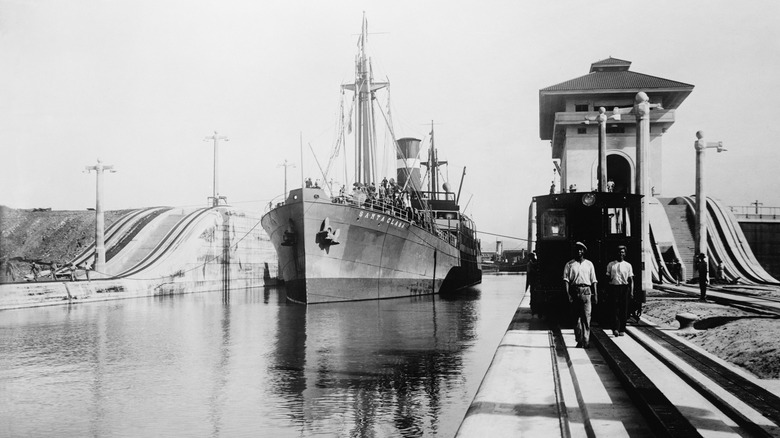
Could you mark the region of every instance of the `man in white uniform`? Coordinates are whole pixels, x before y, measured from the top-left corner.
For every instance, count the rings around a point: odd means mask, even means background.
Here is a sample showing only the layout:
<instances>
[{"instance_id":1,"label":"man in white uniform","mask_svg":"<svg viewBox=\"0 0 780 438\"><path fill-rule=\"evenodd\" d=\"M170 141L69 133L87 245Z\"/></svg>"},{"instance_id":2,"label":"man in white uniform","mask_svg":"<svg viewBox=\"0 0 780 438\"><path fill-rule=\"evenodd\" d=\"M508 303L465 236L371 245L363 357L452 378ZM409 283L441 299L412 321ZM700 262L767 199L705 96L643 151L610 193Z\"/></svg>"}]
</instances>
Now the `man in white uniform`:
<instances>
[{"instance_id":1,"label":"man in white uniform","mask_svg":"<svg viewBox=\"0 0 780 438\"><path fill-rule=\"evenodd\" d=\"M588 248L581 242L576 242L576 257L565 265L563 276L564 285L569 297L569 301L573 304L576 320L574 330L577 343L576 348L589 348L590 323L592 308L591 299L594 305L598 303L597 290L597 281L593 264L583 257Z\"/></svg>"},{"instance_id":2,"label":"man in white uniform","mask_svg":"<svg viewBox=\"0 0 780 438\"><path fill-rule=\"evenodd\" d=\"M632 294L634 273L631 264L625 260L627 251L627 247L621 244L618 248L618 256L617 260L611 261L607 267L607 275L609 279L608 291L608 295L610 302L610 311L609 320L612 325L612 330L613 336L623 336L626 330L626 324L628 312L628 303Z\"/></svg>"}]
</instances>

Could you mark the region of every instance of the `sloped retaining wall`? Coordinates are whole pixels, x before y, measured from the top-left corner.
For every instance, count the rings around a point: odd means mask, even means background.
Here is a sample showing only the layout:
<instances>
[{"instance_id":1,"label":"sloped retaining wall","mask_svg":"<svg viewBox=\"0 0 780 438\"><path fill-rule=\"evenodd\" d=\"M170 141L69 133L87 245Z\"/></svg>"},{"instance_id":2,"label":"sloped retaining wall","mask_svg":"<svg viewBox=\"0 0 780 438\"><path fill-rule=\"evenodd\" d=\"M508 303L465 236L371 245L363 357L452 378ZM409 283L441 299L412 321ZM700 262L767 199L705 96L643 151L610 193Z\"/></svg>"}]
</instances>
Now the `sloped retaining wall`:
<instances>
[{"instance_id":1,"label":"sloped retaining wall","mask_svg":"<svg viewBox=\"0 0 780 438\"><path fill-rule=\"evenodd\" d=\"M139 271L124 278L112 278L72 281L15 283L0 285L0 310L29 307L80 303L116 299L220 291L264 286L277 283L278 262L275 251L266 234L260 225L260 215L227 207L213 208L207 215L183 227L180 239L170 243Z\"/></svg>"}]
</instances>

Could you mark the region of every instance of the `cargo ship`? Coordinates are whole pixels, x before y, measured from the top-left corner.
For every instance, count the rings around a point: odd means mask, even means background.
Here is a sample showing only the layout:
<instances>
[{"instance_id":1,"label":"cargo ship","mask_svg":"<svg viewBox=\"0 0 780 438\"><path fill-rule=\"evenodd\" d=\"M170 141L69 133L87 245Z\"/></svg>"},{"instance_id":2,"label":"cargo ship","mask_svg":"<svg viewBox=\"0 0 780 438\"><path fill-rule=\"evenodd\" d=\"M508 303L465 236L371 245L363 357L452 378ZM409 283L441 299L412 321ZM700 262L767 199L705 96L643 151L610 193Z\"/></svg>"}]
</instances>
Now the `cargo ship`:
<instances>
[{"instance_id":1,"label":"cargo ship","mask_svg":"<svg viewBox=\"0 0 780 438\"><path fill-rule=\"evenodd\" d=\"M281 202L271 203L260 221L277 251L280 274L285 285L287 300L307 304L406 297L452 291L480 283L482 275L480 268L480 244L474 222L460 210L459 203L465 168L457 195L446 182L439 187L440 166L447 163L438 160L431 129L427 160L419 159L422 140L410 137L393 140L397 165L394 177L378 174L376 122L378 114L386 121L388 132L393 133L389 118L375 102L377 90L387 89L388 82L374 82L369 58L366 54L367 27L365 17L358 43L354 82L342 85L342 93L352 92L352 109L348 128L354 127L355 142L353 180L337 189L327 184L302 182L303 187L291 190ZM422 188L421 167L426 167L427 187ZM326 171L322 181L329 180Z\"/></svg>"}]
</instances>

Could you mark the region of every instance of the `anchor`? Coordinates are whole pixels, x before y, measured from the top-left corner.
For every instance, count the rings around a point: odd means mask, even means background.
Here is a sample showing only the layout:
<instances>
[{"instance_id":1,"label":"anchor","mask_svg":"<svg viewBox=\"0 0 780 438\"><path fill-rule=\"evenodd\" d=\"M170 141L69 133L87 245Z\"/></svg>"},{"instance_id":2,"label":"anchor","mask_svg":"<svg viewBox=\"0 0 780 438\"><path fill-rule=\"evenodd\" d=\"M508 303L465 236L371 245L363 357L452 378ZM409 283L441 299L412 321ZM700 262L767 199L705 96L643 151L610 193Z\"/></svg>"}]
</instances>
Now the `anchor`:
<instances>
[{"instance_id":1,"label":"anchor","mask_svg":"<svg viewBox=\"0 0 780 438\"><path fill-rule=\"evenodd\" d=\"M284 231L283 235L283 239L281 243L282 246L294 246L297 240L296 234L294 230L294 223L290 219L290 226Z\"/></svg>"},{"instance_id":2,"label":"anchor","mask_svg":"<svg viewBox=\"0 0 780 438\"><path fill-rule=\"evenodd\" d=\"M330 224L329 220L330 219L326 217L322 223L321 226L320 232L317 233L317 240L320 244L325 245L339 245L338 236L340 231L338 228L334 231Z\"/></svg>"},{"instance_id":3,"label":"anchor","mask_svg":"<svg viewBox=\"0 0 780 438\"><path fill-rule=\"evenodd\" d=\"M296 242L296 237L295 233L289 230L286 230L283 235L283 240L281 244L283 246L293 246Z\"/></svg>"}]
</instances>

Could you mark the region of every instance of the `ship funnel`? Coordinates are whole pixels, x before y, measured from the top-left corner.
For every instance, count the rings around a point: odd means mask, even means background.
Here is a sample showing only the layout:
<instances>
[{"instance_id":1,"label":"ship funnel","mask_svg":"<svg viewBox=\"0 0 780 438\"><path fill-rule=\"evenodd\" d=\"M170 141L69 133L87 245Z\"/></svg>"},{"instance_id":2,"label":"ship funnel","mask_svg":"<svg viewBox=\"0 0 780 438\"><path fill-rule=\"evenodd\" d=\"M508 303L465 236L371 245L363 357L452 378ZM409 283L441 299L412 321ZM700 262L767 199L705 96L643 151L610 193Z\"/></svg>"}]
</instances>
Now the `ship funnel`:
<instances>
[{"instance_id":1,"label":"ship funnel","mask_svg":"<svg viewBox=\"0 0 780 438\"><path fill-rule=\"evenodd\" d=\"M499 257L500 257L503 252L503 242L501 241L496 241L496 252Z\"/></svg>"},{"instance_id":2,"label":"ship funnel","mask_svg":"<svg viewBox=\"0 0 780 438\"><path fill-rule=\"evenodd\" d=\"M403 138L397 140L398 147L397 156L397 183L402 187L406 186L415 191L421 190L421 178L419 152L421 140L407 137Z\"/></svg>"}]
</instances>

